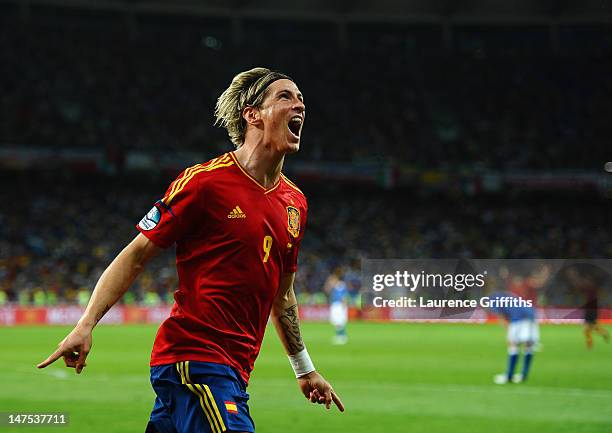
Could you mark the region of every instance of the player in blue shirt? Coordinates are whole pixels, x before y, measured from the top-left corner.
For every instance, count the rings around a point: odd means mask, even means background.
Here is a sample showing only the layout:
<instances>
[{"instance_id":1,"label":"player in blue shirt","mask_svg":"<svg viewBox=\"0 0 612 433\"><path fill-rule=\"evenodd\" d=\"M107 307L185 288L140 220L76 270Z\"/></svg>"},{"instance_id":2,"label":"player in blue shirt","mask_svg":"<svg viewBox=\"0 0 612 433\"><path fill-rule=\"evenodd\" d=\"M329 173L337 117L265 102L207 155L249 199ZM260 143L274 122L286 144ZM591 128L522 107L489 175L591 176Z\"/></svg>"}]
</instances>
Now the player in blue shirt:
<instances>
[{"instance_id":1,"label":"player in blue shirt","mask_svg":"<svg viewBox=\"0 0 612 433\"><path fill-rule=\"evenodd\" d=\"M328 293L330 302L330 321L335 328L336 332L335 336L333 340L334 344L345 344L349 341L346 331L346 327L348 320L348 289L347 285L342 278L343 272L342 268L338 267L334 271L328 278L325 284L325 291Z\"/></svg>"},{"instance_id":2,"label":"player in blue shirt","mask_svg":"<svg viewBox=\"0 0 612 433\"><path fill-rule=\"evenodd\" d=\"M490 300L498 300L501 305L492 307L492 312L502 317L508 324L507 340L508 344L508 365L506 374L495 375L494 382L498 384L505 384L511 382L518 383L523 382L527 379L533 357L533 352L536 345L539 341L539 330L536 318L536 312L534 307L517 306L521 298L509 292L499 292L489 296ZM524 355L522 373L515 375L515 371L518 361L519 351L522 345Z\"/></svg>"}]
</instances>

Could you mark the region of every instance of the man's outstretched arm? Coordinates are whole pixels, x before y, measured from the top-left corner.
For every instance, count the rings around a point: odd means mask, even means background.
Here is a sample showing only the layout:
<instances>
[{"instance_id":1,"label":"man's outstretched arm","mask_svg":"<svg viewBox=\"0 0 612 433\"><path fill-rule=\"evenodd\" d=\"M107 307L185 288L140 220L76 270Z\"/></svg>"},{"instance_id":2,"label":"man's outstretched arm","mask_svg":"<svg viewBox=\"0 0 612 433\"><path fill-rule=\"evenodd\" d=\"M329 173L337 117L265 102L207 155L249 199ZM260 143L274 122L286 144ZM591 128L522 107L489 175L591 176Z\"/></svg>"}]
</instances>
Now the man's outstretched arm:
<instances>
[{"instance_id":1,"label":"man's outstretched arm","mask_svg":"<svg viewBox=\"0 0 612 433\"><path fill-rule=\"evenodd\" d=\"M92 345L92 333L93 329L99 321L106 313L123 295L129 288L135 279L142 271L146 263L162 250L141 234L138 234L131 243L123 249L103 273L98 281L84 313L75 327L58 345L58 349L36 367L43 368L63 357L67 367L75 368L78 375L85 365L85 361Z\"/></svg>"},{"instance_id":2,"label":"man's outstretched arm","mask_svg":"<svg viewBox=\"0 0 612 433\"><path fill-rule=\"evenodd\" d=\"M301 336L298 313L297 302L293 287L295 277L295 273L283 275L280 287L272 308L271 317L275 326L280 339L292 363L301 390L305 397L314 403L324 403L329 410L333 401L340 411L344 411L344 405L329 383L318 373L314 369L307 352Z\"/></svg>"}]
</instances>

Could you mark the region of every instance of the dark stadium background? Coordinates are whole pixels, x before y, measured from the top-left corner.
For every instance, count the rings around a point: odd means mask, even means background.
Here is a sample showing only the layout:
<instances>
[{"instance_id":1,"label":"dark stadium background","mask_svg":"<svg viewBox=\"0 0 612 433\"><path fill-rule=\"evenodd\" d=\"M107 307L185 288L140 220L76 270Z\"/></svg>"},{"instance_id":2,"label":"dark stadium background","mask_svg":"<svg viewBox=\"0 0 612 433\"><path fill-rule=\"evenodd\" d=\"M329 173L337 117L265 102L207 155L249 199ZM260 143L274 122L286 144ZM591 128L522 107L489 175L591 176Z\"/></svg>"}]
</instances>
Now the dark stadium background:
<instances>
[{"instance_id":1,"label":"dark stadium background","mask_svg":"<svg viewBox=\"0 0 612 433\"><path fill-rule=\"evenodd\" d=\"M122 1L41 1L1 2L0 54L1 73L0 166L3 186L0 215L0 287L9 302L46 304L77 302L79 290L90 291L104 267L136 233L133 227L181 169L231 149L224 130L212 126L214 101L237 72L259 65L280 69L295 78L306 98L308 117L300 153L287 159L285 172L304 189L310 201L308 232L302 252L298 288L302 294L319 292L327 273L336 266L356 264L360 258L531 258L602 258L612 256L610 229L612 176L604 172L604 163L611 159L612 13L606 2L509 1L286 2ZM175 280L172 253L157 261L132 289L127 301L142 302L151 291L165 299Z\"/></svg>"},{"instance_id":2,"label":"dark stadium background","mask_svg":"<svg viewBox=\"0 0 612 433\"><path fill-rule=\"evenodd\" d=\"M307 114L300 152L286 159L284 172L303 189L309 201L309 215L296 284L301 306L314 306L313 317L326 320L324 281L337 266L344 266L353 293L359 290L360 260L370 258L560 259L612 257L612 175L603 168L612 158L612 5L609 1L393 0L292 1L0 0L0 324L74 323L78 316L101 272L137 232L134 227L182 169L232 149L224 130L212 126L214 102L236 73L260 65L283 71L295 79L305 97ZM532 431L605 431L612 421L594 409L611 401L610 388L599 376L607 362L602 358L584 358L581 331L555 327L546 341L550 363L535 361L531 401L515 394L489 396L491 366L475 367L489 355L471 351L470 341L500 343L489 352L500 355L490 363L502 370L505 359L502 331L458 325L456 329L422 325L356 323L351 338L372 343L360 354L351 352L350 359L366 362L377 346L389 364L367 367L375 380L397 367L396 353L385 354L397 339L406 338L404 361L416 363L405 383L434 384L409 389L434 403L448 393L473 407L516 408L551 399L531 427ZM177 281L172 250L153 261L120 303L134 308L128 322L150 321L140 307L157 308L154 322L163 318ZM411 393L391 387L386 394L399 413L413 407L426 413L412 431L523 431L515 424L498 424L496 417L475 425L467 414L462 425L410 400L404 409L401 398ZM65 330L37 326L25 350L33 360L45 356ZM21 388L23 373L9 371L3 382L10 383L0 401L15 409L37 410L37 397L18 399L7 390ZM117 344L128 353L129 349L102 328L89 373L116 364L103 356ZM318 354L353 403L361 395L330 357L338 354L326 346ZM268 425L307 430L308 418L276 418L261 397L255 411ZM456 369L469 365L458 361L449 380L437 363L415 355L421 348L435 360L453 356L471 361L473 376ZM345 429L342 418L325 418L331 431L363 431L374 415L364 412ZM592 419L594 424L572 424L560 415L572 395L584 397L585 404L564 415ZM305 323L314 342L332 339L332 325ZM90 422L107 426L93 407L74 411L77 426ZM138 412L133 425L144 427L151 392L146 388L146 403L128 410ZM62 392L35 376L56 400L44 406L63 410ZM259 377L268 378L273 349L263 350ZM572 383L562 381L567 367L586 364ZM12 366L21 359L9 350L0 355L0 365ZM390 420L376 431L403 431L398 417ZM146 360L138 359L139 383L146 385ZM448 335L427 345L427 336L448 331ZM5 327L6 343L21 341ZM575 338L571 351L555 343ZM138 329L125 326L119 335L135 335ZM601 299L600 306L610 308L610 292ZM111 404L119 392L96 404ZM137 352L146 358L149 341ZM267 387L255 384L254 395ZM142 333L151 339L153 326ZM566 299L548 299L562 305Z\"/></svg>"}]
</instances>

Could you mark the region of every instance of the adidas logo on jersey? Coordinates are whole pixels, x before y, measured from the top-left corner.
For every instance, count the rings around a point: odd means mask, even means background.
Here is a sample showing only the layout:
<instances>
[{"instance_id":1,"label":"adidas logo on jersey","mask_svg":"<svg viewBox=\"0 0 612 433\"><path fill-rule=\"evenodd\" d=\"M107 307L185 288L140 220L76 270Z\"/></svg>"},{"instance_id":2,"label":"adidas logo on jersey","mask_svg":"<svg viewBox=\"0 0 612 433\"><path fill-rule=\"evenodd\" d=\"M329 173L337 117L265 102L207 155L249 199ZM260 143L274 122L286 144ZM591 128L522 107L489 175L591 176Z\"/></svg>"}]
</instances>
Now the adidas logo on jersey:
<instances>
[{"instance_id":1,"label":"adidas logo on jersey","mask_svg":"<svg viewBox=\"0 0 612 433\"><path fill-rule=\"evenodd\" d=\"M239 206L236 206L228 215L227 217L230 219L239 218L246 218L246 214L242 212L242 211Z\"/></svg>"}]
</instances>

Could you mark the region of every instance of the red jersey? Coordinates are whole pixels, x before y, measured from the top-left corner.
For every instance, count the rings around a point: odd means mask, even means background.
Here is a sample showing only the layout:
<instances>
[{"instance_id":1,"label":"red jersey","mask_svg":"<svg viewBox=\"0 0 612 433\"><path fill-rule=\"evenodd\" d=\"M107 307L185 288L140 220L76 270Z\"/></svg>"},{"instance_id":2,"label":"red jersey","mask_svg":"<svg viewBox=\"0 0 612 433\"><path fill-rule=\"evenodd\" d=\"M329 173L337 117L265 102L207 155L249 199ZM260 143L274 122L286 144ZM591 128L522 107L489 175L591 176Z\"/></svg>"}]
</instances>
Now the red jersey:
<instances>
[{"instance_id":1,"label":"red jersey","mask_svg":"<svg viewBox=\"0 0 612 433\"><path fill-rule=\"evenodd\" d=\"M537 302L538 295L537 290L538 288L530 278L526 278L514 277L510 282L508 288L510 292L520 297L525 300L531 300L534 306L536 306Z\"/></svg>"},{"instance_id":2,"label":"red jersey","mask_svg":"<svg viewBox=\"0 0 612 433\"><path fill-rule=\"evenodd\" d=\"M296 272L298 249L304 233L307 210L306 198L298 188L282 174L277 184L269 189L264 188L242 168L233 153L227 153L208 162L188 168L171 184L165 195L138 224L138 231L163 249L176 243L176 263L179 280L179 285L170 315L159 328L151 355L151 366L186 361L214 362L235 367L247 383L259 352L270 312L283 273Z\"/></svg>"}]
</instances>

